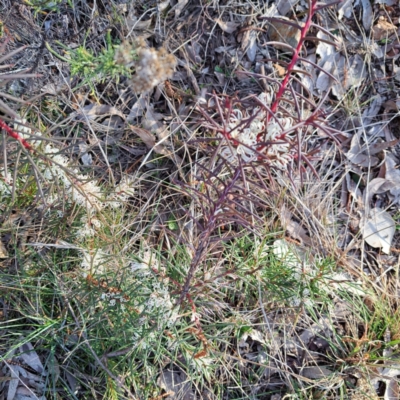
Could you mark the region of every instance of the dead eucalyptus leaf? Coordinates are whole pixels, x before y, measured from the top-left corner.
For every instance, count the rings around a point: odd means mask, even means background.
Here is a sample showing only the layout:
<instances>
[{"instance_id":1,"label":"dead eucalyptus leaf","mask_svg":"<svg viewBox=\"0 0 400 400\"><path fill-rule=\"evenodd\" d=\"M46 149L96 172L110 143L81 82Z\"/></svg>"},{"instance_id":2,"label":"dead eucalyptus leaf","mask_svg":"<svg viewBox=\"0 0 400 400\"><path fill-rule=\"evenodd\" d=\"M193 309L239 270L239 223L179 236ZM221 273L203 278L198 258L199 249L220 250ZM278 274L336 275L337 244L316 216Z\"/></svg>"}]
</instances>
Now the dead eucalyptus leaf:
<instances>
[{"instance_id":1,"label":"dead eucalyptus leaf","mask_svg":"<svg viewBox=\"0 0 400 400\"><path fill-rule=\"evenodd\" d=\"M346 156L352 163L361 167L371 167L377 165L379 161L378 157L373 157L369 152L369 146L362 143L361 135L362 134L360 129L353 137L351 143L351 147Z\"/></svg>"},{"instance_id":2,"label":"dead eucalyptus leaf","mask_svg":"<svg viewBox=\"0 0 400 400\"><path fill-rule=\"evenodd\" d=\"M161 122L160 122L164 115L154 112L154 108L151 104L148 105L146 113L142 121L143 128L151 132L156 134L159 139L163 139L168 131L167 127Z\"/></svg>"},{"instance_id":3,"label":"dead eucalyptus leaf","mask_svg":"<svg viewBox=\"0 0 400 400\"><path fill-rule=\"evenodd\" d=\"M373 118L377 115L382 105L382 97L378 93L373 99L369 105L369 107L363 111L362 115L362 119L364 123L364 126L368 126L371 122Z\"/></svg>"},{"instance_id":4,"label":"dead eucalyptus leaf","mask_svg":"<svg viewBox=\"0 0 400 400\"><path fill-rule=\"evenodd\" d=\"M388 189L391 196L391 200L396 203L400 205L400 170L396 168L397 166L397 162L389 154L386 156L385 165L386 172L385 176L386 180L391 183L391 187Z\"/></svg>"},{"instance_id":5,"label":"dead eucalyptus leaf","mask_svg":"<svg viewBox=\"0 0 400 400\"><path fill-rule=\"evenodd\" d=\"M387 142L376 143L369 145L369 153L372 154L377 154L384 150L388 149L387 148L395 146L400 140L397 139Z\"/></svg>"},{"instance_id":6,"label":"dead eucalyptus leaf","mask_svg":"<svg viewBox=\"0 0 400 400\"><path fill-rule=\"evenodd\" d=\"M285 68L279 64L278 63L274 63L273 65L276 70L277 73L279 77L283 77L284 76L286 72L286 68Z\"/></svg>"},{"instance_id":7,"label":"dead eucalyptus leaf","mask_svg":"<svg viewBox=\"0 0 400 400\"><path fill-rule=\"evenodd\" d=\"M130 129L137 135L139 136L149 150L154 150L155 153L167 156L175 162L175 163L180 165L182 162L182 158L175 154L171 151L165 145L161 144L157 144L155 136L152 133L145 129L129 125Z\"/></svg>"},{"instance_id":8,"label":"dead eucalyptus leaf","mask_svg":"<svg viewBox=\"0 0 400 400\"><path fill-rule=\"evenodd\" d=\"M77 120L84 120L88 119L91 120L95 120L101 117L107 116L116 115L120 116L125 121L125 115L115 107L109 105L103 104L101 105L93 103L89 105L82 108L78 111L70 115Z\"/></svg>"},{"instance_id":9,"label":"dead eucalyptus leaf","mask_svg":"<svg viewBox=\"0 0 400 400\"><path fill-rule=\"evenodd\" d=\"M11 376L12 380L9 383L7 395L7 400L12 400L15 398L18 386L20 381L19 376L19 369L17 366L9 365L9 368L11 372Z\"/></svg>"},{"instance_id":10,"label":"dead eucalyptus leaf","mask_svg":"<svg viewBox=\"0 0 400 400\"><path fill-rule=\"evenodd\" d=\"M178 0L177 4L173 7L173 8L175 12L175 19L177 19L181 13L184 7L185 7L189 0Z\"/></svg>"},{"instance_id":11,"label":"dead eucalyptus leaf","mask_svg":"<svg viewBox=\"0 0 400 400\"><path fill-rule=\"evenodd\" d=\"M350 173L347 173L345 178L346 186L347 191L348 191L357 202L357 203L361 209L364 208L364 203L362 195L358 185L351 177Z\"/></svg>"},{"instance_id":12,"label":"dead eucalyptus leaf","mask_svg":"<svg viewBox=\"0 0 400 400\"><path fill-rule=\"evenodd\" d=\"M383 253L389 254L392 241L395 231L395 223L390 214L389 213L378 208L373 208L370 213L370 216L365 222L362 232L364 240L372 247L377 248L381 248Z\"/></svg>"},{"instance_id":13,"label":"dead eucalyptus leaf","mask_svg":"<svg viewBox=\"0 0 400 400\"><path fill-rule=\"evenodd\" d=\"M192 390L190 385L187 381L186 375L182 372L178 372L169 370L163 370L157 380L158 386L165 390L169 394L168 398L172 400L195 400L196 397L194 392Z\"/></svg>"},{"instance_id":14,"label":"dead eucalyptus leaf","mask_svg":"<svg viewBox=\"0 0 400 400\"><path fill-rule=\"evenodd\" d=\"M284 16L293 10L294 5L300 1L298 0L278 0L276 6L279 12L282 16Z\"/></svg>"},{"instance_id":15,"label":"dead eucalyptus leaf","mask_svg":"<svg viewBox=\"0 0 400 400\"><path fill-rule=\"evenodd\" d=\"M341 56L339 53L336 58L336 63L331 71L327 70L334 75L337 80L334 84L332 88L332 92L337 98L341 98L347 93L348 89L357 87L361 85L367 75L367 69L364 62L363 58L357 54L348 58Z\"/></svg>"},{"instance_id":16,"label":"dead eucalyptus leaf","mask_svg":"<svg viewBox=\"0 0 400 400\"><path fill-rule=\"evenodd\" d=\"M281 18L281 20L273 20L269 21L268 35L270 40L274 42L282 42L287 44L294 48L296 48L299 42L301 33L300 29L289 24L284 21L291 23L296 24L300 26L305 23L300 22L292 21L287 18ZM275 45L277 49L283 50L287 50L287 48L283 46Z\"/></svg>"},{"instance_id":17,"label":"dead eucalyptus leaf","mask_svg":"<svg viewBox=\"0 0 400 400\"><path fill-rule=\"evenodd\" d=\"M5 246L1 240L0 241L0 259L8 258L9 256L8 252Z\"/></svg>"},{"instance_id":18,"label":"dead eucalyptus leaf","mask_svg":"<svg viewBox=\"0 0 400 400\"><path fill-rule=\"evenodd\" d=\"M158 7L158 11L161 12L162 12L168 8L170 4L170 0L167 0L160 2L157 7Z\"/></svg>"},{"instance_id":19,"label":"dead eucalyptus leaf","mask_svg":"<svg viewBox=\"0 0 400 400\"><path fill-rule=\"evenodd\" d=\"M306 367L302 369L300 374L305 377L311 379L322 379L332 375L333 371L325 367L321 366L312 366L310 367Z\"/></svg>"},{"instance_id":20,"label":"dead eucalyptus leaf","mask_svg":"<svg viewBox=\"0 0 400 400\"><path fill-rule=\"evenodd\" d=\"M400 392L398 383L396 379L392 378L388 380L386 380L386 392L385 390L384 400L396 400L400 398Z\"/></svg>"},{"instance_id":21,"label":"dead eucalyptus leaf","mask_svg":"<svg viewBox=\"0 0 400 400\"><path fill-rule=\"evenodd\" d=\"M293 220L291 212L285 207L282 207L280 217L281 215L281 221L282 225L287 231L290 236L296 239L301 240L304 244L311 245L311 238L307 234L305 230L301 225L301 224Z\"/></svg>"},{"instance_id":22,"label":"dead eucalyptus leaf","mask_svg":"<svg viewBox=\"0 0 400 400\"><path fill-rule=\"evenodd\" d=\"M372 29L374 39L378 41L384 39L388 38L390 35L397 31L397 27L391 23L387 21L384 17L381 17L378 21L377 23Z\"/></svg>"},{"instance_id":23,"label":"dead eucalyptus leaf","mask_svg":"<svg viewBox=\"0 0 400 400\"><path fill-rule=\"evenodd\" d=\"M153 149L155 145L156 141L154 135L150 132L148 130L130 125L129 126L129 127L135 134L139 136L148 149Z\"/></svg>"},{"instance_id":24,"label":"dead eucalyptus leaf","mask_svg":"<svg viewBox=\"0 0 400 400\"><path fill-rule=\"evenodd\" d=\"M337 5L338 9L338 19L340 20L345 16L346 18L350 18L352 14L354 9L353 4L353 0L345 0L343 1Z\"/></svg>"},{"instance_id":25,"label":"dead eucalyptus leaf","mask_svg":"<svg viewBox=\"0 0 400 400\"><path fill-rule=\"evenodd\" d=\"M241 24L236 23L232 21L224 21L220 18L219 17L216 21L222 30L227 33L231 34L235 31L236 31L238 27Z\"/></svg>"},{"instance_id":26,"label":"dead eucalyptus leaf","mask_svg":"<svg viewBox=\"0 0 400 400\"><path fill-rule=\"evenodd\" d=\"M143 116L144 113L146 109L148 101L145 95L141 94L138 100L133 105L127 118L127 122L132 123L134 119Z\"/></svg>"},{"instance_id":27,"label":"dead eucalyptus leaf","mask_svg":"<svg viewBox=\"0 0 400 400\"><path fill-rule=\"evenodd\" d=\"M361 0L362 6L363 15L362 18L363 25L366 30L370 30L373 20L373 13L372 6L370 0Z\"/></svg>"},{"instance_id":28,"label":"dead eucalyptus leaf","mask_svg":"<svg viewBox=\"0 0 400 400\"><path fill-rule=\"evenodd\" d=\"M398 4L398 0L375 0L375 4L384 4L388 6L392 6L396 4Z\"/></svg>"},{"instance_id":29,"label":"dead eucalyptus leaf","mask_svg":"<svg viewBox=\"0 0 400 400\"><path fill-rule=\"evenodd\" d=\"M251 62L254 62L256 57L257 49L256 38L257 40L257 35L256 31L252 30L249 33L248 39L248 43L246 51L246 54L248 58Z\"/></svg>"},{"instance_id":30,"label":"dead eucalyptus leaf","mask_svg":"<svg viewBox=\"0 0 400 400\"><path fill-rule=\"evenodd\" d=\"M394 184L390 181L384 178L374 178L369 182L367 187L364 191L364 203L368 206L371 202L372 198L377 194L380 194L390 190L394 187Z\"/></svg>"},{"instance_id":31,"label":"dead eucalyptus leaf","mask_svg":"<svg viewBox=\"0 0 400 400\"><path fill-rule=\"evenodd\" d=\"M36 371L41 374L43 373L44 369L43 365L38 355L34 349L33 345L29 342L28 342L19 347L20 348L21 356L24 362L30 367Z\"/></svg>"}]
</instances>

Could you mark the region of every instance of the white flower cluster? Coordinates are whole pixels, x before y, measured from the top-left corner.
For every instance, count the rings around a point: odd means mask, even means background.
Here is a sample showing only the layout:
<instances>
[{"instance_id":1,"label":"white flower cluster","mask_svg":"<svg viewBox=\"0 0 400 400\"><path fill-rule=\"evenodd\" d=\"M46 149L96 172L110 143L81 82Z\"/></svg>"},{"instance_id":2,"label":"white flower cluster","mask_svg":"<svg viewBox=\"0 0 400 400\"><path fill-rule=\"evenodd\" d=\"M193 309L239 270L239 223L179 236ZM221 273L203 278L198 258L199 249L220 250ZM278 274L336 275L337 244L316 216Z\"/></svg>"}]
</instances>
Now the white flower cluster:
<instances>
[{"instance_id":1,"label":"white flower cluster","mask_svg":"<svg viewBox=\"0 0 400 400\"><path fill-rule=\"evenodd\" d=\"M40 149L46 156L46 162L38 160L36 166L39 169L41 176L45 178L47 182L54 182L61 189L64 199L67 203L74 203L83 207L87 211L87 216L82 217L80 229L77 232L77 238L82 239L94 236L98 230L102 225L99 219L94 216L105 207L117 208L121 207L127 200L135 194L135 182L133 178L124 176L116 187L114 192L106 196L102 189L96 181L92 180L87 176L80 173L79 168L71 166L69 159L50 143L40 140L29 140L33 148ZM14 125L14 127L24 139L32 139L33 136L41 139L42 135L39 131L32 134L32 130L26 124L26 120L16 119ZM0 170L0 199L11 195L13 182L9 179L12 174L7 174L7 180L4 174L4 170ZM55 203L56 198L50 194L45 198L48 205Z\"/></svg>"},{"instance_id":2,"label":"white flower cluster","mask_svg":"<svg viewBox=\"0 0 400 400\"><path fill-rule=\"evenodd\" d=\"M84 215L80 220L80 227L78 231L77 230L76 235L78 239L82 239L89 238L95 236L96 232L102 227L102 224L100 220L94 217L88 216L89 215Z\"/></svg>"},{"instance_id":3,"label":"white flower cluster","mask_svg":"<svg viewBox=\"0 0 400 400\"><path fill-rule=\"evenodd\" d=\"M173 304L168 289L167 285L157 280L150 285L142 296L137 296L133 303L133 307L140 313L144 313L143 317L139 318L138 323L139 327L146 329L151 325L147 315L151 315L154 322L154 317L158 317L158 331L169 328L176 322L179 317L178 309ZM139 334L135 333L132 338L135 345L144 349L146 348L150 348L157 338L150 333L150 336L147 331L145 337L143 337Z\"/></svg>"},{"instance_id":4,"label":"white flower cluster","mask_svg":"<svg viewBox=\"0 0 400 400\"><path fill-rule=\"evenodd\" d=\"M87 176L80 174L78 168L70 168L68 158L58 153L60 152L50 144L47 144L44 149L45 155L50 158L50 163L47 165L42 173L45 178L49 181L54 181L56 178L62 185L65 190L67 200L74 202L84 207L92 213L104 208L105 204L103 200L104 196L101 189L96 182L89 180Z\"/></svg>"},{"instance_id":5,"label":"white flower cluster","mask_svg":"<svg viewBox=\"0 0 400 400\"><path fill-rule=\"evenodd\" d=\"M107 263L111 257L105 252L100 250L93 251L82 250L82 259L81 266L84 271L85 278L89 272L92 273L94 272L99 273L104 273L105 269L104 267Z\"/></svg>"},{"instance_id":6,"label":"white flower cluster","mask_svg":"<svg viewBox=\"0 0 400 400\"><path fill-rule=\"evenodd\" d=\"M136 299L134 304L135 308L139 310L139 312L145 311L147 313L156 313L162 316L163 322L170 326L175 322L178 316L177 311L174 307L172 300L171 300L168 288L168 279L154 278L148 278L153 280L148 283L150 284L144 294L147 299L145 300ZM145 276L149 276L150 272L150 267L161 272L162 268L160 267L156 258L148 249L144 254L142 263L131 263L131 272L139 278L143 278Z\"/></svg>"},{"instance_id":7,"label":"white flower cluster","mask_svg":"<svg viewBox=\"0 0 400 400\"><path fill-rule=\"evenodd\" d=\"M236 146L231 143L222 147L221 154L225 159L233 164L237 164L237 158L241 157L244 162L248 162L255 161L258 157L258 149L260 146L257 139L260 134L265 134L265 142L279 142L266 146L259 150L262 155L267 157L271 165L284 169L291 159L289 143L281 141L277 139L281 133L292 125L292 120L289 118L271 118L267 127L265 126L267 119L267 113L265 109L261 107L255 107L252 112L243 114L241 110L236 109L232 111L232 115L228 124L230 136L240 144ZM257 97L263 104L268 105L271 103L270 95L263 93Z\"/></svg>"},{"instance_id":8,"label":"white flower cluster","mask_svg":"<svg viewBox=\"0 0 400 400\"><path fill-rule=\"evenodd\" d=\"M0 169L0 201L3 200L3 196L5 198L11 196L12 190L12 181L8 174L6 178L5 174L5 170L4 169Z\"/></svg>"},{"instance_id":9,"label":"white flower cluster","mask_svg":"<svg viewBox=\"0 0 400 400\"><path fill-rule=\"evenodd\" d=\"M41 142L41 140L32 140L32 136L40 138L42 136L41 132L36 132L32 135L32 130L25 124L27 123L26 119L15 119L14 126L14 130L18 132L18 133L23 139L28 140L29 140L29 144L33 147L37 147Z\"/></svg>"},{"instance_id":10,"label":"white flower cluster","mask_svg":"<svg viewBox=\"0 0 400 400\"><path fill-rule=\"evenodd\" d=\"M100 297L101 302L102 301L108 301L109 305L109 306L113 307L115 306L117 302L121 303L120 307L123 312L125 309L125 305L122 303L126 303L128 300L121 294L123 293L116 293L108 292L106 293L102 293Z\"/></svg>"},{"instance_id":11,"label":"white flower cluster","mask_svg":"<svg viewBox=\"0 0 400 400\"><path fill-rule=\"evenodd\" d=\"M131 262L130 266L132 274L133 273L137 273L140 275L146 275L150 273L150 269L161 272L162 273L164 272L164 268L160 267L156 255L149 249L147 249L143 254L141 262Z\"/></svg>"},{"instance_id":12,"label":"white flower cluster","mask_svg":"<svg viewBox=\"0 0 400 400\"><path fill-rule=\"evenodd\" d=\"M115 188L113 193L108 197L107 201L109 206L113 208L118 208L122 206L131 197L133 197L136 192L135 186L135 181L132 177L128 176L123 176L121 180Z\"/></svg>"}]
</instances>

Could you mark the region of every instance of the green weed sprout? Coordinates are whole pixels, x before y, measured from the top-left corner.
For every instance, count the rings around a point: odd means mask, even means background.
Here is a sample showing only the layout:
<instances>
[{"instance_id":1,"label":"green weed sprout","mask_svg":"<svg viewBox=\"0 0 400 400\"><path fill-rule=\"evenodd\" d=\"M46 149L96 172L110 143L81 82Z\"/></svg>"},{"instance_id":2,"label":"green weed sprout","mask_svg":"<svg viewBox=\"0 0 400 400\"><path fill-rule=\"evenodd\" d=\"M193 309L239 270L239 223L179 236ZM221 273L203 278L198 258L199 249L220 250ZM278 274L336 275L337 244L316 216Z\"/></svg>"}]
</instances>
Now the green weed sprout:
<instances>
[{"instance_id":1,"label":"green weed sprout","mask_svg":"<svg viewBox=\"0 0 400 400\"><path fill-rule=\"evenodd\" d=\"M92 51L82 46L68 52L70 57L68 61L70 65L71 76L80 76L83 80L82 84L88 84L94 92L94 83L103 83L108 80L111 80L117 83L119 82L121 76L129 76L131 73L129 66L116 62L115 58L120 46L112 43L110 32L108 32L106 36L107 45L98 56L94 55ZM131 46L129 50L130 58L135 59L135 49Z\"/></svg>"}]
</instances>

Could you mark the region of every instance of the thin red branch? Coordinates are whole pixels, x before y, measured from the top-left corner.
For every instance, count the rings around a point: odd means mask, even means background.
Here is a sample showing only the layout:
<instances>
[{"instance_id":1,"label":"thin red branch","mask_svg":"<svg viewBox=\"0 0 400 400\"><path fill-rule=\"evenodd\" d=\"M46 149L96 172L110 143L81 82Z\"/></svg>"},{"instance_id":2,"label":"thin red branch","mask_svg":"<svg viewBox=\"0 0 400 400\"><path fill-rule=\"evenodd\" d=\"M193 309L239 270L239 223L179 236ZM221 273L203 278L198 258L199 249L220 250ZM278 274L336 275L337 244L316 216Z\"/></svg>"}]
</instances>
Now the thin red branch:
<instances>
[{"instance_id":1,"label":"thin red branch","mask_svg":"<svg viewBox=\"0 0 400 400\"><path fill-rule=\"evenodd\" d=\"M271 107L272 114L273 112L274 114L277 110L282 97L288 85L291 74L299 58L302 47L307 36L309 30L312 23L312 19L317 9L317 1L313 0L310 3L310 9L308 13L307 19L304 25L301 30L299 42L298 43L293 54L291 61L287 69L287 72L279 88L274 101ZM269 122L269 115L266 122Z\"/></svg>"},{"instance_id":2,"label":"thin red branch","mask_svg":"<svg viewBox=\"0 0 400 400\"><path fill-rule=\"evenodd\" d=\"M4 129L8 135L9 136L21 143L22 146L26 149L30 151L34 151L34 149L31 144L28 143L26 139L25 139L16 131L11 128L1 119L0 120L0 129Z\"/></svg>"}]
</instances>

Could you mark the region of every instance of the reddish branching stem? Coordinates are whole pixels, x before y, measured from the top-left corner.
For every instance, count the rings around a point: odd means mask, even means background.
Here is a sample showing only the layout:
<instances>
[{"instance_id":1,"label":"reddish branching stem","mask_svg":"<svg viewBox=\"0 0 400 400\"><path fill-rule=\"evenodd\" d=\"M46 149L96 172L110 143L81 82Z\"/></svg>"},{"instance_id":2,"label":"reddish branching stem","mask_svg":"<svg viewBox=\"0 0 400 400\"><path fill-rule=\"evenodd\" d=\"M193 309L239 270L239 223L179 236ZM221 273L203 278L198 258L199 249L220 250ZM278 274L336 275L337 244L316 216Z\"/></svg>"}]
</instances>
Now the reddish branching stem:
<instances>
[{"instance_id":1,"label":"reddish branching stem","mask_svg":"<svg viewBox=\"0 0 400 400\"><path fill-rule=\"evenodd\" d=\"M288 86L289 80L299 58L301 50L306 39L309 30L312 24L312 19L314 15L318 8L317 5L318 4L316 0L310 0L310 7L306 21L300 32L300 38L292 56L291 62L288 65L286 74L281 84L277 93L274 101L271 108L272 113L276 113L282 97ZM269 123L269 115L267 120Z\"/></svg>"},{"instance_id":2,"label":"reddish branching stem","mask_svg":"<svg viewBox=\"0 0 400 400\"><path fill-rule=\"evenodd\" d=\"M4 129L6 131L7 135L18 141L24 148L30 151L33 151L34 149L31 144L28 143L26 139L25 139L16 131L11 128L1 119L0 120L0 129Z\"/></svg>"}]
</instances>

